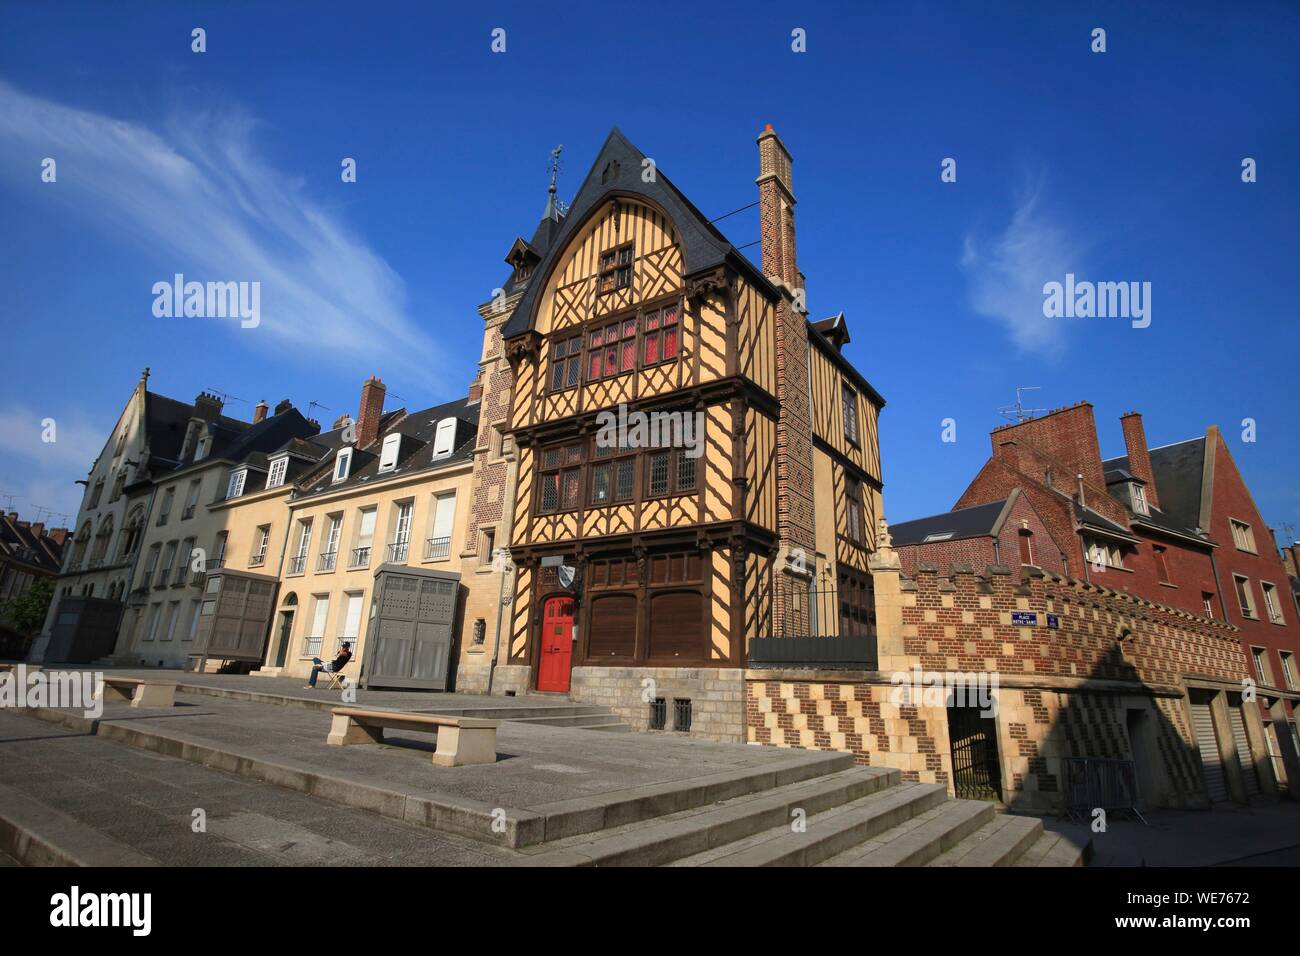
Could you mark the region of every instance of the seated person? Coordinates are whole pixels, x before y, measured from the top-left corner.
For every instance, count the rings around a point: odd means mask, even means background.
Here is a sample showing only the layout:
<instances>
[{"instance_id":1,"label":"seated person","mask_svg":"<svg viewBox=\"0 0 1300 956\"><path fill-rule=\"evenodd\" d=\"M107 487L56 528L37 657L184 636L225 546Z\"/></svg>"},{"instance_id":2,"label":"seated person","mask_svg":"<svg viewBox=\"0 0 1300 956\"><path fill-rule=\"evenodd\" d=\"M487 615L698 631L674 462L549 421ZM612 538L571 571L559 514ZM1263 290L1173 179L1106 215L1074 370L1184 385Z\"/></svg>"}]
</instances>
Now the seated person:
<instances>
[{"instance_id":1,"label":"seated person","mask_svg":"<svg viewBox=\"0 0 1300 956\"><path fill-rule=\"evenodd\" d=\"M341 646L340 654L330 663L322 663L321 658L313 658L313 666L308 685L304 685L304 689L315 689L317 679L320 672L339 673L351 657L350 642L344 642Z\"/></svg>"}]
</instances>

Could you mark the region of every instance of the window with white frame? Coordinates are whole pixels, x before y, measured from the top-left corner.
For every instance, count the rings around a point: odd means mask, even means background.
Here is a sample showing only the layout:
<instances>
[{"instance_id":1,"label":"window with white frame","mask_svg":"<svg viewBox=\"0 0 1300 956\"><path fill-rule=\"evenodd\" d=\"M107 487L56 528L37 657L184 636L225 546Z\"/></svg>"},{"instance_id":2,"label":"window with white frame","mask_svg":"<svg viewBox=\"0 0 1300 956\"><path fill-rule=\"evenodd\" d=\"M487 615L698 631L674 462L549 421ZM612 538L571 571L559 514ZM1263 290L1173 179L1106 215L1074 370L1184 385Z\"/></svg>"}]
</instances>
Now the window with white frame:
<instances>
[{"instance_id":1,"label":"window with white frame","mask_svg":"<svg viewBox=\"0 0 1300 956\"><path fill-rule=\"evenodd\" d=\"M302 574L305 570L310 544L312 525L312 519L299 519L295 551L289 569L289 574Z\"/></svg>"},{"instance_id":2,"label":"window with white frame","mask_svg":"<svg viewBox=\"0 0 1300 956\"><path fill-rule=\"evenodd\" d=\"M1287 688L1292 689L1297 689L1295 668L1293 654L1285 651L1279 651L1279 657L1281 662L1284 680Z\"/></svg>"},{"instance_id":3,"label":"window with white frame","mask_svg":"<svg viewBox=\"0 0 1300 956\"><path fill-rule=\"evenodd\" d=\"M344 595L345 599L345 608L336 642L334 653L338 654L344 641L348 642L355 655L356 644L359 633L364 595L360 592L349 592Z\"/></svg>"},{"instance_id":4,"label":"window with white frame","mask_svg":"<svg viewBox=\"0 0 1300 956\"><path fill-rule=\"evenodd\" d=\"M147 628L143 639L146 641L152 641L156 640L158 625L162 609L162 603L151 605Z\"/></svg>"},{"instance_id":5,"label":"window with white frame","mask_svg":"<svg viewBox=\"0 0 1300 956\"><path fill-rule=\"evenodd\" d=\"M240 496L243 492L244 487L247 475L247 470L242 468L232 471L230 475L226 497L228 499L234 498Z\"/></svg>"},{"instance_id":6,"label":"window with white frame","mask_svg":"<svg viewBox=\"0 0 1300 956\"><path fill-rule=\"evenodd\" d=\"M449 456L454 450L454 443L456 428L456 419L448 418L440 421L437 426L435 434L433 453L433 461Z\"/></svg>"},{"instance_id":7,"label":"window with white frame","mask_svg":"<svg viewBox=\"0 0 1300 956\"><path fill-rule=\"evenodd\" d=\"M1252 646L1251 651L1257 676L1259 681L1267 686L1272 686L1273 680L1268 664L1266 648L1256 647Z\"/></svg>"},{"instance_id":8,"label":"window with white frame","mask_svg":"<svg viewBox=\"0 0 1300 956\"><path fill-rule=\"evenodd\" d=\"M396 466L402 437L400 434L392 434L385 437L383 442L378 470L381 473L393 470Z\"/></svg>"},{"instance_id":9,"label":"window with white frame","mask_svg":"<svg viewBox=\"0 0 1300 956\"><path fill-rule=\"evenodd\" d=\"M356 544L350 553L349 567L353 568L369 566L376 522L377 510L374 506L360 510Z\"/></svg>"},{"instance_id":10,"label":"window with white frame","mask_svg":"<svg viewBox=\"0 0 1300 956\"><path fill-rule=\"evenodd\" d=\"M303 654L308 657L319 657L329 611L330 596L326 594L313 595L314 605L310 631L306 636Z\"/></svg>"},{"instance_id":11,"label":"window with white frame","mask_svg":"<svg viewBox=\"0 0 1300 956\"><path fill-rule=\"evenodd\" d=\"M250 559L250 566L260 566L265 563L271 529L271 525L263 525L256 528L254 549Z\"/></svg>"},{"instance_id":12,"label":"window with white frame","mask_svg":"<svg viewBox=\"0 0 1300 956\"><path fill-rule=\"evenodd\" d=\"M347 479L350 469L350 465L352 457L352 448L341 448L337 454L335 466L332 478L333 482L339 482Z\"/></svg>"},{"instance_id":13,"label":"window with white frame","mask_svg":"<svg viewBox=\"0 0 1300 956\"><path fill-rule=\"evenodd\" d=\"M1257 553L1252 526L1246 523L1229 518L1234 543L1237 549L1251 553Z\"/></svg>"},{"instance_id":14,"label":"window with white frame","mask_svg":"<svg viewBox=\"0 0 1300 956\"><path fill-rule=\"evenodd\" d=\"M393 529L393 537L389 549L388 560L399 563L405 562L408 557L411 522L413 511L413 502L405 501L397 504Z\"/></svg>"},{"instance_id":15,"label":"window with white frame","mask_svg":"<svg viewBox=\"0 0 1300 956\"><path fill-rule=\"evenodd\" d=\"M1088 563L1095 568L1108 568L1124 569L1121 547L1117 544L1098 539L1084 537L1084 542Z\"/></svg>"},{"instance_id":16,"label":"window with white frame","mask_svg":"<svg viewBox=\"0 0 1300 956\"><path fill-rule=\"evenodd\" d=\"M1241 611L1245 617L1253 619L1257 618L1257 613L1254 605L1248 577L1233 574L1234 582Z\"/></svg>"},{"instance_id":17,"label":"window with white frame","mask_svg":"<svg viewBox=\"0 0 1300 956\"><path fill-rule=\"evenodd\" d=\"M1144 488L1142 485L1134 483L1132 486L1132 499L1134 511L1139 514L1145 515L1149 515L1149 508L1146 497Z\"/></svg>"},{"instance_id":18,"label":"window with white frame","mask_svg":"<svg viewBox=\"0 0 1300 956\"><path fill-rule=\"evenodd\" d=\"M450 557L452 532L456 505L456 494L436 495L435 501L433 522L429 539L426 544L425 560L444 560Z\"/></svg>"},{"instance_id":19,"label":"window with white frame","mask_svg":"<svg viewBox=\"0 0 1300 956\"><path fill-rule=\"evenodd\" d=\"M162 641L172 641L175 637L175 632L177 621L179 616L180 602L178 601L169 602L167 614L167 623L165 628L162 633Z\"/></svg>"},{"instance_id":20,"label":"window with white frame","mask_svg":"<svg viewBox=\"0 0 1300 956\"><path fill-rule=\"evenodd\" d=\"M342 524L342 515L335 514L327 517L327 532L322 541L322 548L318 560L317 571L333 571L337 563L337 556Z\"/></svg>"},{"instance_id":21,"label":"window with white frame","mask_svg":"<svg viewBox=\"0 0 1300 956\"><path fill-rule=\"evenodd\" d=\"M286 476L288 459L286 455L273 460L270 464L267 480L265 487L269 489L278 487L284 484Z\"/></svg>"},{"instance_id":22,"label":"window with white frame","mask_svg":"<svg viewBox=\"0 0 1300 956\"><path fill-rule=\"evenodd\" d=\"M1261 585L1267 614L1271 623L1280 625L1285 624L1280 602L1277 595L1277 589L1272 583L1262 581Z\"/></svg>"}]
</instances>

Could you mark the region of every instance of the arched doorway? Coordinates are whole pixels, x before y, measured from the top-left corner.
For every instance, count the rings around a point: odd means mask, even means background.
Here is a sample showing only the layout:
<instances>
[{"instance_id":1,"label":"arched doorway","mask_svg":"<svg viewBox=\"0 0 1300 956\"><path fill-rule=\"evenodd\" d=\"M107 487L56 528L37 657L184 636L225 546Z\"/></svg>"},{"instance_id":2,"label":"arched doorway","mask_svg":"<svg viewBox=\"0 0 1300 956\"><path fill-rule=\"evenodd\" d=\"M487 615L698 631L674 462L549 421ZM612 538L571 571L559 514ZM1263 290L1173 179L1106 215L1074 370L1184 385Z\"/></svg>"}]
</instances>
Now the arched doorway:
<instances>
[{"instance_id":1,"label":"arched doorway","mask_svg":"<svg viewBox=\"0 0 1300 956\"><path fill-rule=\"evenodd\" d=\"M279 624L274 666L278 668L284 667L287 659L297 601L296 593L290 592L285 598L279 613Z\"/></svg>"}]
</instances>

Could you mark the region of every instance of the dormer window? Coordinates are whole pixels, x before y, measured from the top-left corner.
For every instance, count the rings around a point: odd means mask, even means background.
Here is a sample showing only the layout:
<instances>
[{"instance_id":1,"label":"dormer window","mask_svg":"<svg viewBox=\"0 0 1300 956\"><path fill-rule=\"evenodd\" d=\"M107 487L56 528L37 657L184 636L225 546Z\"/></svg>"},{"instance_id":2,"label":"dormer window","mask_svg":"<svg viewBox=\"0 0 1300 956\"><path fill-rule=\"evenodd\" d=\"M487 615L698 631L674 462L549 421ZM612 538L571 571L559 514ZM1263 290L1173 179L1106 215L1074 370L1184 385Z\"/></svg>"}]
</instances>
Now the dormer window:
<instances>
[{"instance_id":1,"label":"dormer window","mask_svg":"<svg viewBox=\"0 0 1300 956\"><path fill-rule=\"evenodd\" d=\"M340 449L337 455L332 481L339 482L347 479L350 470L350 466L353 450L351 447Z\"/></svg>"},{"instance_id":2,"label":"dormer window","mask_svg":"<svg viewBox=\"0 0 1300 956\"><path fill-rule=\"evenodd\" d=\"M194 459L196 462L204 459L208 454L211 448L212 441L212 437L210 433L205 432L200 438L195 452Z\"/></svg>"},{"instance_id":3,"label":"dormer window","mask_svg":"<svg viewBox=\"0 0 1300 956\"><path fill-rule=\"evenodd\" d=\"M436 429L432 459L435 461L448 456L453 452L456 428L456 419L452 418L440 420Z\"/></svg>"},{"instance_id":4,"label":"dormer window","mask_svg":"<svg viewBox=\"0 0 1300 956\"><path fill-rule=\"evenodd\" d=\"M229 499L239 497L243 492L247 475L247 470L242 468L231 472L229 480L226 498Z\"/></svg>"},{"instance_id":5,"label":"dormer window","mask_svg":"<svg viewBox=\"0 0 1300 956\"><path fill-rule=\"evenodd\" d=\"M271 463L265 488L270 489L283 485L286 477L288 456L284 456L274 459Z\"/></svg>"},{"instance_id":6,"label":"dormer window","mask_svg":"<svg viewBox=\"0 0 1300 956\"><path fill-rule=\"evenodd\" d=\"M396 466L402 437L400 434L393 434L386 437L383 443L378 471L382 473L393 470Z\"/></svg>"},{"instance_id":7,"label":"dormer window","mask_svg":"<svg viewBox=\"0 0 1300 956\"><path fill-rule=\"evenodd\" d=\"M631 242L614 249L601 253L598 283L598 292L602 294L630 286L632 274L633 246Z\"/></svg>"},{"instance_id":8,"label":"dormer window","mask_svg":"<svg viewBox=\"0 0 1300 956\"><path fill-rule=\"evenodd\" d=\"M1146 499L1144 487L1135 483L1131 485L1131 499L1135 513L1143 515L1149 515L1149 507Z\"/></svg>"}]
</instances>

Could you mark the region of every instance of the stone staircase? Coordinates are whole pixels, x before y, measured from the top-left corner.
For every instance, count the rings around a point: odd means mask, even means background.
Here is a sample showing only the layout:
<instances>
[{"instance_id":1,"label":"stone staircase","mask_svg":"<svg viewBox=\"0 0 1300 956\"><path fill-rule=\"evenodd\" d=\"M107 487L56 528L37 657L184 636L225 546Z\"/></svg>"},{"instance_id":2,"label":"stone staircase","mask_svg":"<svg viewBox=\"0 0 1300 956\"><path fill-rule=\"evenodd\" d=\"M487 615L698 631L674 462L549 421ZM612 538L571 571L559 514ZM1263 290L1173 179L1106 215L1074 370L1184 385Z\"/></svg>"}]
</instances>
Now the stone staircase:
<instances>
[{"instance_id":1,"label":"stone staircase","mask_svg":"<svg viewBox=\"0 0 1300 956\"><path fill-rule=\"evenodd\" d=\"M549 842L521 850L521 866L854 866L1082 866L1086 849L1044 829L1040 819L997 813L992 803L950 799L942 785L903 782L898 770L854 766L843 770L828 764L828 773L683 810Z\"/></svg>"}]
</instances>

